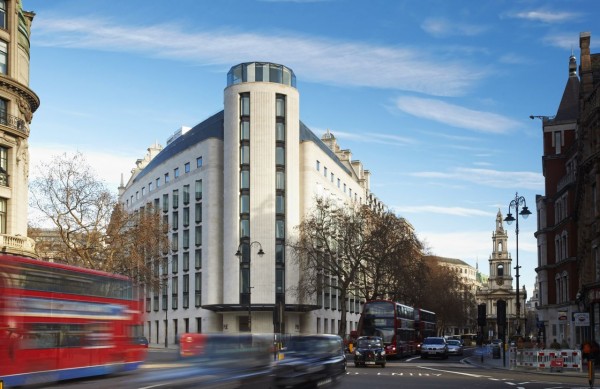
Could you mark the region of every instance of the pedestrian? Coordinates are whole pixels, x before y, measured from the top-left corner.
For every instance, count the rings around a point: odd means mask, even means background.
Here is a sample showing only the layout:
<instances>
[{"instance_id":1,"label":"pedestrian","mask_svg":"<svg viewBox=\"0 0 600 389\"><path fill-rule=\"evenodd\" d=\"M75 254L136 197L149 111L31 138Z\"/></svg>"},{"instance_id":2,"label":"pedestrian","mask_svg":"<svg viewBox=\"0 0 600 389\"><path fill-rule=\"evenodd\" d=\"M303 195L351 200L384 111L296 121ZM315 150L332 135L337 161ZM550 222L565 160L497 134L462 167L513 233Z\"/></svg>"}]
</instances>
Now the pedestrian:
<instances>
[{"instance_id":1,"label":"pedestrian","mask_svg":"<svg viewBox=\"0 0 600 389\"><path fill-rule=\"evenodd\" d=\"M557 341L555 338L552 343L550 345L550 349L560 349L561 347L561 346Z\"/></svg>"},{"instance_id":2,"label":"pedestrian","mask_svg":"<svg viewBox=\"0 0 600 389\"><path fill-rule=\"evenodd\" d=\"M583 360L586 361L590 358L590 356L592 349L590 342L586 340L583 344L582 347L582 352Z\"/></svg>"}]
</instances>

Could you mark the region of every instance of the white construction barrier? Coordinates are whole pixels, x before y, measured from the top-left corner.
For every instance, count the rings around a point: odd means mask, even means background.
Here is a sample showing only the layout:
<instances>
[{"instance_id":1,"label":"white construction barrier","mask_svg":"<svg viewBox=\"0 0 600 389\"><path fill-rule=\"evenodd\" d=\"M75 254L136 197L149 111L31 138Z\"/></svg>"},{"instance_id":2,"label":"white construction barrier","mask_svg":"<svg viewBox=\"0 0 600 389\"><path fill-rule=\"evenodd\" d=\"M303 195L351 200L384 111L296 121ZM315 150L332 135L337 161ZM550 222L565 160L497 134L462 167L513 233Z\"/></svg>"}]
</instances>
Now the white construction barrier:
<instances>
[{"instance_id":1,"label":"white construction barrier","mask_svg":"<svg viewBox=\"0 0 600 389\"><path fill-rule=\"evenodd\" d=\"M576 370L582 372L582 355L580 350L572 350L568 349L562 350L540 349L518 349L511 347L509 351L509 358L510 368L525 368L542 370L559 371L566 369Z\"/></svg>"}]
</instances>

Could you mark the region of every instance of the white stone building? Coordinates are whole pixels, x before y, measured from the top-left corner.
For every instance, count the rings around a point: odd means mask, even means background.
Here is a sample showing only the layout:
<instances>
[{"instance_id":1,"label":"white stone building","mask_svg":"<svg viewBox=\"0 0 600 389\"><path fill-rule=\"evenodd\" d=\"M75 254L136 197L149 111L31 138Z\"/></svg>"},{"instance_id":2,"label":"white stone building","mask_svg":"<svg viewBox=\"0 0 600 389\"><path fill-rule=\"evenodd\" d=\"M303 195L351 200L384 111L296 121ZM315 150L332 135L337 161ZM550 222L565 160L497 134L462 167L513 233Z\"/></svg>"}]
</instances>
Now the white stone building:
<instances>
[{"instance_id":1,"label":"white stone building","mask_svg":"<svg viewBox=\"0 0 600 389\"><path fill-rule=\"evenodd\" d=\"M334 136L328 131L321 141L300 119L299 98L294 71L284 66L270 63L252 62L236 65L229 70L224 96L224 109L190 129L184 128L177 131L164 149L156 144L148 149L148 155L138 161L127 184L119 187L120 201L131 213L149 203L159 206L169 224L173 248L167 268L163 265L159 272L169 278L168 287L159 293L147 294L147 321L144 331L152 343L162 343L166 332L170 344L183 332L227 332L248 331L265 333L274 331L273 312L277 302L285 304L282 333L337 333L340 317L339 304L346 303L349 308L347 332L357 328L361 303L352 297L343 303L334 295L324 294L312 304L301 304L290 291L298 282L299 271L285 245L304 214L310 210L317 195L335 198L339 204L357 202L383 209L383 205L369 192L369 173L360 162L352 160L350 151L340 149Z\"/></svg>"}]
</instances>

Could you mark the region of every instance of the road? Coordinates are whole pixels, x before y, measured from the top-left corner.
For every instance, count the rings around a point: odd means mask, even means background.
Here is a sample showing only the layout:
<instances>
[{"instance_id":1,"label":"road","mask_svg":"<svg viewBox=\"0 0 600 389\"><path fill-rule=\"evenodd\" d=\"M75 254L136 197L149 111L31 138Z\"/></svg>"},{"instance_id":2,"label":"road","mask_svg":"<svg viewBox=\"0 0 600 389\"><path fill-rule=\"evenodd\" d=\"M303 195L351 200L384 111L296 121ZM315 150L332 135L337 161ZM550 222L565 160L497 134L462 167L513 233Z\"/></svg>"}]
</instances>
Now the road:
<instances>
[{"instance_id":1,"label":"road","mask_svg":"<svg viewBox=\"0 0 600 389\"><path fill-rule=\"evenodd\" d=\"M464 356L452 356L446 360L412 358L389 361L385 368L375 366L357 368L349 361L347 373L339 387L345 389L384 388L409 388L413 387L433 389L442 388L496 389L494 388L538 389L589 388L587 378L583 376L563 375L552 375L482 367L469 364L464 360L470 351ZM152 350L149 354L147 362L139 371L131 373L106 377L65 382L43 388L87 389L131 387L131 383L149 376L161 377L170 374L185 366L185 362L178 361L175 350ZM227 383L209 384L201 387L216 388L237 388L235 380ZM166 385L141 384L135 388L169 388L174 386ZM600 388L600 383L595 387Z\"/></svg>"}]
</instances>

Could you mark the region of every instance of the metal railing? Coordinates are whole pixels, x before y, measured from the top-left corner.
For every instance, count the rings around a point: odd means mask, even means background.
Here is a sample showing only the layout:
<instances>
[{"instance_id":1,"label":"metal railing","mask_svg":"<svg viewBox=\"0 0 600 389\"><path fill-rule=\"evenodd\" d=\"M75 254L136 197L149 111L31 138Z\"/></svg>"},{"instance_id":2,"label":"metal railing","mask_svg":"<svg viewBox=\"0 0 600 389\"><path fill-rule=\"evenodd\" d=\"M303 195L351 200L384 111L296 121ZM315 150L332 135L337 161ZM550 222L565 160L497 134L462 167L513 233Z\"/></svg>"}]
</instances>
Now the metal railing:
<instances>
[{"instance_id":1,"label":"metal railing","mask_svg":"<svg viewBox=\"0 0 600 389\"><path fill-rule=\"evenodd\" d=\"M0 124L9 127L18 131L24 134L24 135L28 135L27 128L26 124L24 120L10 114L9 114L4 110L0 110Z\"/></svg>"}]
</instances>

